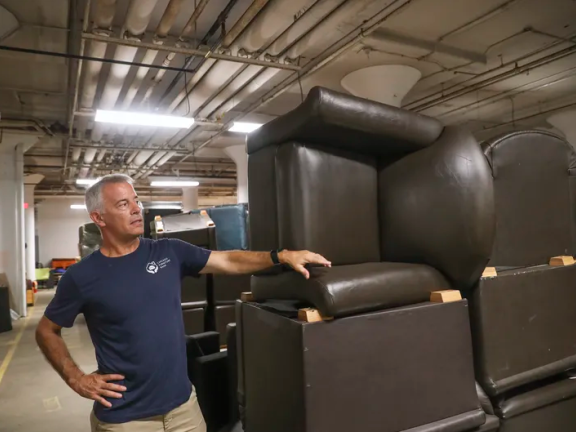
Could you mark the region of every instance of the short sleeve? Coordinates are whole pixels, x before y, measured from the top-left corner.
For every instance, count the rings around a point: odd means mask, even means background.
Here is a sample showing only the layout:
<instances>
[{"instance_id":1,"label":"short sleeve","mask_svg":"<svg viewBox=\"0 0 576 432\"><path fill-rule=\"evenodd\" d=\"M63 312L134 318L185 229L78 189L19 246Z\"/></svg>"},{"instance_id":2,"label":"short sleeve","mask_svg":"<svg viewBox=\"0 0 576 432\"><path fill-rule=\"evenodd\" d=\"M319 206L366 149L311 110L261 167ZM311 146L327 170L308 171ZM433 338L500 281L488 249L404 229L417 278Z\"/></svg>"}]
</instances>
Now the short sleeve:
<instances>
[{"instance_id":1,"label":"short sleeve","mask_svg":"<svg viewBox=\"0 0 576 432\"><path fill-rule=\"evenodd\" d=\"M179 239L174 239L169 239L170 245L180 264L182 277L187 276L191 276L195 277L199 275L200 271L205 267L211 254L210 250L199 247L183 241Z\"/></svg>"},{"instance_id":2,"label":"short sleeve","mask_svg":"<svg viewBox=\"0 0 576 432\"><path fill-rule=\"evenodd\" d=\"M55 296L49 304L45 311L45 316L54 323L62 327L72 327L77 315L82 312L83 300L79 290L69 270L63 276L58 283Z\"/></svg>"}]
</instances>

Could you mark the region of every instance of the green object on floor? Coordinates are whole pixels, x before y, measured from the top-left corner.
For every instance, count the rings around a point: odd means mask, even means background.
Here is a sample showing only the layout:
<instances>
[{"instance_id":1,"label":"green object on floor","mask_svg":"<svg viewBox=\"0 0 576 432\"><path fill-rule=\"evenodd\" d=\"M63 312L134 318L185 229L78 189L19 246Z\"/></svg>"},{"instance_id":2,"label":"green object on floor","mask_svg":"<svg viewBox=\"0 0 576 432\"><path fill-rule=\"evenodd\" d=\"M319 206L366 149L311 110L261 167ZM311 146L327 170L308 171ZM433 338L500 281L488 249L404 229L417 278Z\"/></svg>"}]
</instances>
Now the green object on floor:
<instances>
[{"instance_id":1,"label":"green object on floor","mask_svg":"<svg viewBox=\"0 0 576 432\"><path fill-rule=\"evenodd\" d=\"M35 276L37 281L47 281L50 277L50 268L38 268L36 269L35 270Z\"/></svg>"}]
</instances>

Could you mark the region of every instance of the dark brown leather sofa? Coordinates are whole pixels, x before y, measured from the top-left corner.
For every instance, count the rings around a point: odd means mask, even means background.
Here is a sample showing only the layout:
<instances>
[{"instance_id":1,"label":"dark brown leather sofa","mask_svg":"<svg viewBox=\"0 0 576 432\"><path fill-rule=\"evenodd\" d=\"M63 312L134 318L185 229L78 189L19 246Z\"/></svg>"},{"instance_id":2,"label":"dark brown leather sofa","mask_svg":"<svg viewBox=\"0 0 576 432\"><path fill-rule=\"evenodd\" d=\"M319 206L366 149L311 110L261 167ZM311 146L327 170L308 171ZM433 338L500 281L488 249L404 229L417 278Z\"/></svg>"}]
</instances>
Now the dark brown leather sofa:
<instances>
[{"instance_id":1,"label":"dark brown leather sofa","mask_svg":"<svg viewBox=\"0 0 576 432\"><path fill-rule=\"evenodd\" d=\"M432 118L316 87L299 108L263 126L248 138L250 226L252 249L308 249L322 254L332 261L332 269L312 267L310 280L283 268L253 277L251 289L256 302L238 304L237 320L240 414L247 432L334 432L356 430L371 432L493 431L476 393L467 300L441 304L429 303L430 292L445 289L469 290L475 286L489 260L494 236L494 202L491 170L477 141L466 131L457 127L444 127ZM329 321L305 324L277 305L292 301L317 308Z\"/></svg>"},{"instance_id":2,"label":"dark brown leather sofa","mask_svg":"<svg viewBox=\"0 0 576 432\"><path fill-rule=\"evenodd\" d=\"M475 289L467 294L470 304L477 379L493 401L496 414L502 419L501 432L556 432L576 430L576 382L565 371L576 367L576 265L552 267L548 264L553 256L574 256L576 247L576 189L576 156L571 146L561 138L543 131L523 131L500 136L481 144L492 171L496 212L496 235L489 265L497 268L497 277L482 278Z\"/></svg>"}]
</instances>

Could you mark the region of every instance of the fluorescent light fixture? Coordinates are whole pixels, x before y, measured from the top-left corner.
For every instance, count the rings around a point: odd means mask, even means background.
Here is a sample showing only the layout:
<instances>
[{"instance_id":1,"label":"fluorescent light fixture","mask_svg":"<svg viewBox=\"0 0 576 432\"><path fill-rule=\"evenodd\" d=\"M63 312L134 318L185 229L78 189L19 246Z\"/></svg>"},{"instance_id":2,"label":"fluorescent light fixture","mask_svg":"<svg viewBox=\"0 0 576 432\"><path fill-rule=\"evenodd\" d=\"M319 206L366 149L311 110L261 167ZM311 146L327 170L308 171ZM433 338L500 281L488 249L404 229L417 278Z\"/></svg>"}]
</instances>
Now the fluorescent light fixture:
<instances>
[{"instance_id":1,"label":"fluorescent light fixture","mask_svg":"<svg viewBox=\"0 0 576 432\"><path fill-rule=\"evenodd\" d=\"M228 130L231 132L250 133L254 131L262 126L262 124L256 123L234 122L234 125Z\"/></svg>"},{"instance_id":2,"label":"fluorescent light fixture","mask_svg":"<svg viewBox=\"0 0 576 432\"><path fill-rule=\"evenodd\" d=\"M95 122L113 123L116 124L146 126L173 128L178 128L189 129L194 123L194 119L189 117L183 117L133 112L103 110L96 110Z\"/></svg>"},{"instance_id":3,"label":"fluorescent light fixture","mask_svg":"<svg viewBox=\"0 0 576 432\"><path fill-rule=\"evenodd\" d=\"M166 209L181 210L182 208L182 206L178 205L153 205L145 208L148 209Z\"/></svg>"},{"instance_id":4,"label":"fluorescent light fixture","mask_svg":"<svg viewBox=\"0 0 576 432\"><path fill-rule=\"evenodd\" d=\"M156 187L194 187L199 186L199 182L197 181L191 181L188 180L184 181L152 181L149 186Z\"/></svg>"},{"instance_id":5,"label":"fluorescent light fixture","mask_svg":"<svg viewBox=\"0 0 576 432\"><path fill-rule=\"evenodd\" d=\"M86 205L82 204L73 204L69 207L72 209L79 209L86 210Z\"/></svg>"},{"instance_id":6,"label":"fluorescent light fixture","mask_svg":"<svg viewBox=\"0 0 576 432\"><path fill-rule=\"evenodd\" d=\"M79 185L85 185L90 186L97 182L97 179L76 179L76 184Z\"/></svg>"}]
</instances>

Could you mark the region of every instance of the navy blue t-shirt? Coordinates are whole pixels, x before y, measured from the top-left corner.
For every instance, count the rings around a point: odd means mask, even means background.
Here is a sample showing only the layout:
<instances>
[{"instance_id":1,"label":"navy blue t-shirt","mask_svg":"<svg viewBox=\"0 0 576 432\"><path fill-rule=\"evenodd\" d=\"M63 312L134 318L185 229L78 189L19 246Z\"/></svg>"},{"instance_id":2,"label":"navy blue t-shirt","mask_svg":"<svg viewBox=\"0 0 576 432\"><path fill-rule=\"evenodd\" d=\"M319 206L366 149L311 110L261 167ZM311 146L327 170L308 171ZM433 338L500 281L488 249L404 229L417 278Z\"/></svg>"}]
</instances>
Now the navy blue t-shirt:
<instances>
[{"instance_id":1,"label":"navy blue t-shirt","mask_svg":"<svg viewBox=\"0 0 576 432\"><path fill-rule=\"evenodd\" d=\"M47 318L62 327L71 327L77 315L83 312L95 348L99 374L122 374L126 379L116 383L127 387L122 399L106 398L112 405L110 409L99 403L94 404L95 415L101 421L108 423L122 423L138 419L164 414L186 402L190 396L192 389L187 373L185 337L181 306L181 280L185 275L196 276L204 268L211 252L177 239L164 239L160 240L140 239L139 247L133 252L121 257L110 258L96 251L68 269L58 284L56 294L45 312Z\"/></svg>"}]
</instances>

